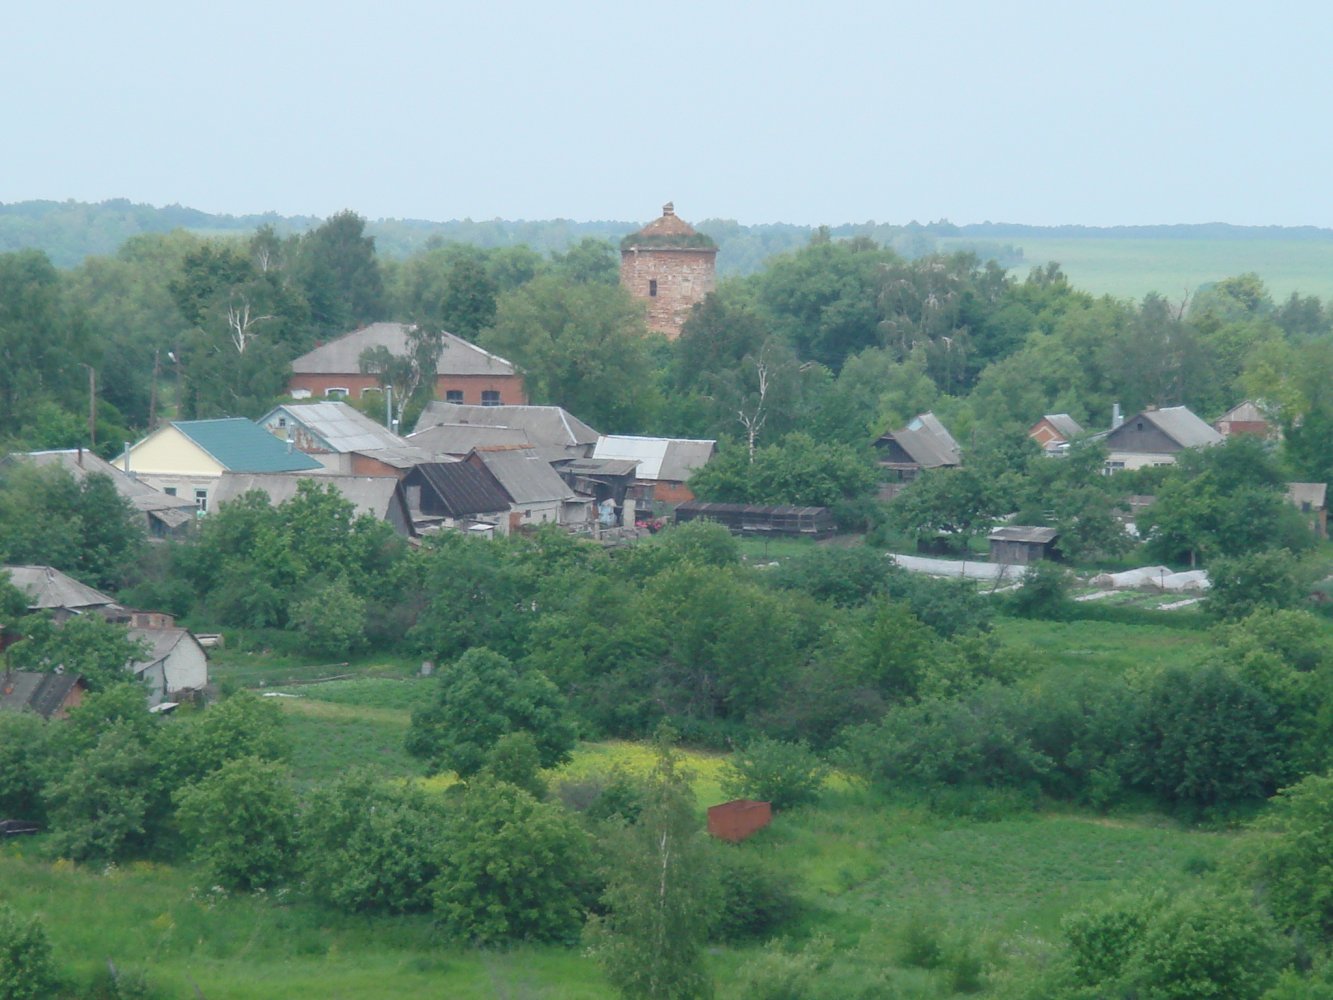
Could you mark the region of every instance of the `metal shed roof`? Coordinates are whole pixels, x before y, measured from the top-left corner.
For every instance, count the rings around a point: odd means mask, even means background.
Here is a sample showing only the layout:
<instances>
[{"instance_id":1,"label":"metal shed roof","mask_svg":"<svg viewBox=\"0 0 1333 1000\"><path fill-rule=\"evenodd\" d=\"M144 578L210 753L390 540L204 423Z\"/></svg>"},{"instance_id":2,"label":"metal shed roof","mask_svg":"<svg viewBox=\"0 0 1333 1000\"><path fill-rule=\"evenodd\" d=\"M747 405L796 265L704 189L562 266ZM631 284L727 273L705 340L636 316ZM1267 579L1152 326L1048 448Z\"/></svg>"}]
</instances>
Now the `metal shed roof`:
<instances>
[{"instance_id":1,"label":"metal shed roof","mask_svg":"<svg viewBox=\"0 0 1333 1000\"><path fill-rule=\"evenodd\" d=\"M706 465L714 453L716 445L714 440L656 438L621 435L608 435L598 438L592 457L599 459L618 459L638 462L637 478L645 480L687 482L693 471Z\"/></svg>"},{"instance_id":2,"label":"metal shed roof","mask_svg":"<svg viewBox=\"0 0 1333 1000\"><path fill-rule=\"evenodd\" d=\"M172 426L206 452L227 470L233 472L270 473L313 470L323 468L317 461L301 452L288 449L287 445L269 433L257 423L243 418L218 419L172 422Z\"/></svg>"},{"instance_id":3,"label":"metal shed roof","mask_svg":"<svg viewBox=\"0 0 1333 1000\"><path fill-rule=\"evenodd\" d=\"M579 499L578 495L566 484L547 461L534 448L510 448L506 449L478 449L473 453L497 479L514 502L522 504Z\"/></svg>"},{"instance_id":4,"label":"metal shed roof","mask_svg":"<svg viewBox=\"0 0 1333 1000\"><path fill-rule=\"evenodd\" d=\"M433 426L467 424L523 430L532 446L568 448L594 444L598 439L598 432L559 406L512 405L485 406L434 401L427 405L418 419L414 433L419 433Z\"/></svg>"},{"instance_id":5,"label":"metal shed roof","mask_svg":"<svg viewBox=\"0 0 1333 1000\"><path fill-rule=\"evenodd\" d=\"M320 401L300 404L285 404L277 407L259 421L266 426L280 413L299 425L325 445L329 451L341 454L403 448L408 446L403 438L346 403L338 401Z\"/></svg>"},{"instance_id":6,"label":"metal shed roof","mask_svg":"<svg viewBox=\"0 0 1333 1000\"><path fill-rule=\"evenodd\" d=\"M219 507L255 489L266 493L275 506L296 496L300 483L310 481L323 485L333 486L347 500L352 503L357 514L369 514L377 519L390 520L390 513L395 502L401 502L406 518L406 501L401 498L400 481L392 477L349 476L326 474L316 476L245 474L225 473L220 478L212 499Z\"/></svg>"},{"instance_id":7,"label":"metal shed roof","mask_svg":"<svg viewBox=\"0 0 1333 1000\"><path fill-rule=\"evenodd\" d=\"M112 598L93 589L49 566L10 565L0 567L0 572L6 572L14 586L28 594L31 600L29 609L73 609L102 607L114 605Z\"/></svg>"}]
</instances>

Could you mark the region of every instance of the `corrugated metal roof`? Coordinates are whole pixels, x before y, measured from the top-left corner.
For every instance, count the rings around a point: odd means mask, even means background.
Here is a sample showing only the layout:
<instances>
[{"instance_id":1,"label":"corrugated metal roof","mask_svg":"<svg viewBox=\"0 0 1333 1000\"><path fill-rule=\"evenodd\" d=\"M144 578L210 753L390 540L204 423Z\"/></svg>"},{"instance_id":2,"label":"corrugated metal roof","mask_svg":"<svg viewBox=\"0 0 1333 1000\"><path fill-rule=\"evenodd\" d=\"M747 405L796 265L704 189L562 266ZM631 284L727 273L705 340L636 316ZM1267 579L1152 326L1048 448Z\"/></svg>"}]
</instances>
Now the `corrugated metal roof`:
<instances>
[{"instance_id":1,"label":"corrugated metal roof","mask_svg":"<svg viewBox=\"0 0 1333 1000\"><path fill-rule=\"evenodd\" d=\"M138 628L128 628L129 638L133 641L146 643L148 650L146 657L129 665L135 674L139 674L167 658L180 643L188 639L198 642L187 629L174 627L152 629Z\"/></svg>"},{"instance_id":2,"label":"corrugated metal roof","mask_svg":"<svg viewBox=\"0 0 1333 1000\"><path fill-rule=\"evenodd\" d=\"M300 374L360 374L360 355L366 350L382 346L395 355L406 354L409 325L390 322L378 322L348 333L303 355L292 362L292 372ZM437 361L437 375L514 375L516 370L509 361L449 333L445 333L441 352Z\"/></svg>"},{"instance_id":3,"label":"corrugated metal roof","mask_svg":"<svg viewBox=\"0 0 1333 1000\"><path fill-rule=\"evenodd\" d=\"M323 468L316 460L296 450L289 450L285 442L279 440L255 422L242 418L225 418L219 419L173 422L172 426L210 455L229 472L270 473L304 471Z\"/></svg>"},{"instance_id":4,"label":"corrugated metal roof","mask_svg":"<svg viewBox=\"0 0 1333 1000\"><path fill-rule=\"evenodd\" d=\"M473 453L495 477L514 501L521 504L578 499L578 495L564 482L547 461L534 448L510 448L493 450L479 449Z\"/></svg>"},{"instance_id":5,"label":"corrugated metal roof","mask_svg":"<svg viewBox=\"0 0 1333 1000\"><path fill-rule=\"evenodd\" d=\"M420 477L428 487L435 492L450 517L459 518L477 514L491 514L509 510L512 501L501 484L486 466L481 468L466 462L443 463L427 463L416 466L408 478L409 483Z\"/></svg>"},{"instance_id":6,"label":"corrugated metal roof","mask_svg":"<svg viewBox=\"0 0 1333 1000\"><path fill-rule=\"evenodd\" d=\"M485 406L434 401L426 406L416 424L415 433L440 425L468 424L519 429L527 435L528 443L536 447L576 448L595 444L599 433L561 407L520 405Z\"/></svg>"},{"instance_id":7,"label":"corrugated metal roof","mask_svg":"<svg viewBox=\"0 0 1333 1000\"><path fill-rule=\"evenodd\" d=\"M915 464L924 469L956 466L960 464L958 454L924 427L905 428L885 434L880 440L891 440L897 443Z\"/></svg>"},{"instance_id":8,"label":"corrugated metal roof","mask_svg":"<svg viewBox=\"0 0 1333 1000\"><path fill-rule=\"evenodd\" d=\"M114 604L112 598L93 589L49 566L9 565L0 567L0 571L6 572L14 586L28 594L31 601L29 609L74 609L104 607Z\"/></svg>"},{"instance_id":9,"label":"corrugated metal roof","mask_svg":"<svg viewBox=\"0 0 1333 1000\"><path fill-rule=\"evenodd\" d=\"M595 459L618 459L638 462L637 478L644 480L682 482L688 481L693 471L706 465L715 451L715 442L711 440L658 438L621 435L607 435L599 438L593 453Z\"/></svg>"},{"instance_id":10,"label":"corrugated metal roof","mask_svg":"<svg viewBox=\"0 0 1333 1000\"><path fill-rule=\"evenodd\" d=\"M324 474L313 477L277 474L246 474L226 473L221 476L213 494L213 503L223 505L253 490L259 490L267 494L274 506L279 505L295 496L301 482L310 481L322 486L333 486L347 500L352 503L357 514L369 514L377 519L389 520L394 503L402 503L402 512L406 517L406 502L402 497L399 480L390 476L376 477Z\"/></svg>"},{"instance_id":11,"label":"corrugated metal roof","mask_svg":"<svg viewBox=\"0 0 1333 1000\"><path fill-rule=\"evenodd\" d=\"M951 455L955 464L961 463L961 448L957 442L933 413L928 411L916 417L906 425L911 430L925 430L937 441L946 455Z\"/></svg>"},{"instance_id":12,"label":"corrugated metal roof","mask_svg":"<svg viewBox=\"0 0 1333 1000\"><path fill-rule=\"evenodd\" d=\"M638 467L638 461L627 459L578 459L568 462L561 466L561 471L588 476L604 476L617 477L628 476L636 474Z\"/></svg>"},{"instance_id":13,"label":"corrugated metal roof","mask_svg":"<svg viewBox=\"0 0 1333 1000\"><path fill-rule=\"evenodd\" d=\"M403 448L408 446L403 438L346 403L338 401L319 401L299 404L285 404L277 407L260 420L260 424L271 428L274 419L280 414L299 425L316 438L330 451L340 454Z\"/></svg>"},{"instance_id":14,"label":"corrugated metal roof","mask_svg":"<svg viewBox=\"0 0 1333 1000\"><path fill-rule=\"evenodd\" d=\"M0 675L0 707L12 710L30 709L48 719L59 709L68 695L80 682L80 675L71 673L10 671Z\"/></svg>"},{"instance_id":15,"label":"corrugated metal roof","mask_svg":"<svg viewBox=\"0 0 1333 1000\"><path fill-rule=\"evenodd\" d=\"M994 541L1007 541L1046 544L1054 540L1058 535L1057 529L1045 527L1025 526L1009 526L996 529L988 535L988 539Z\"/></svg>"}]
</instances>

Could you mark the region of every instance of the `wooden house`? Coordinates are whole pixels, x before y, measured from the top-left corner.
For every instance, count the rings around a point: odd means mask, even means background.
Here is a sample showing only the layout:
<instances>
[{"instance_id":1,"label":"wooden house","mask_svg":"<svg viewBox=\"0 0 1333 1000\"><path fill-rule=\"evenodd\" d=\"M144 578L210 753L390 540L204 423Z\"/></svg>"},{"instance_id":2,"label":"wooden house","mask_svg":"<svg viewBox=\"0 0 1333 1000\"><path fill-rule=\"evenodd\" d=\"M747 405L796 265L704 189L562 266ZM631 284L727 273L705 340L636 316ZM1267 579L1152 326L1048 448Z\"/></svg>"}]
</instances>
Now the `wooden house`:
<instances>
[{"instance_id":1,"label":"wooden house","mask_svg":"<svg viewBox=\"0 0 1333 1000\"><path fill-rule=\"evenodd\" d=\"M1028 526L1006 526L995 530L988 536L990 551L990 561L994 563L1025 565L1052 558L1058 534L1055 528Z\"/></svg>"},{"instance_id":2,"label":"wooden house","mask_svg":"<svg viewBox=\"0 0 1333 1000\"><path fill-rule=\"evenodd\" d=\"M1110 473L1153 466L1174 464L1179 453L1188 448L1209 447L1222 442L1222 435L1183 405L1158 409L1149 408L1113 427L1103 439L1108 452L1106 471Z\"/></svg>"},{"instance_id":3,"label":"wooden house","mask_svg":"<svg viewBox=\"0 0 1333 1000\"><path fill-rule=\"evenodd\" d=\"M961 450L957 442L931 412L918 415L903 428L884 433L875 443L881 468L886 470L891 480L902 482L914 480L922 471L939 468L957 467L961 465Z\"/></svg>"}]
</instances>

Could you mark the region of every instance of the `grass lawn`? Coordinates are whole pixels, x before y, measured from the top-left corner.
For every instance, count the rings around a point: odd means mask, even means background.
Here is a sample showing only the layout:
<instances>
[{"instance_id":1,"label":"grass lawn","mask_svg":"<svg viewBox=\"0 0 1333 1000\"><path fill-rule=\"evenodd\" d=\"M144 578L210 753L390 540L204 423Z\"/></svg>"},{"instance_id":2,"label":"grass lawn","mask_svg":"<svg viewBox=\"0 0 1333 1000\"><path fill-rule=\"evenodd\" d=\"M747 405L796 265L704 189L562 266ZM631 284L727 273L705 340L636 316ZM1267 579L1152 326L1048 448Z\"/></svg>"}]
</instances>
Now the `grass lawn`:
<instances>
[{"instance_id":1,"label":"grass lawn","mask_svg":"<svg viewBox=\"0 0 1333 1000\"><path fill-rule=\"evenodd\" d=\"M1011 272L1021 280L1033 268L1051 261L1058 262L1074 287L1090 292L1137 300L1155 290L1174 302L1206 283L1249 272L1257 273L1264 281L1273 299L1280 302L1293 292L1327 299L1333 296L1333 240L1065 238L1024 236L1001 240L1022 247L1025 261ZM952 238L939 238L939 249L948 252Z\"/></svg>"}]
</instances>

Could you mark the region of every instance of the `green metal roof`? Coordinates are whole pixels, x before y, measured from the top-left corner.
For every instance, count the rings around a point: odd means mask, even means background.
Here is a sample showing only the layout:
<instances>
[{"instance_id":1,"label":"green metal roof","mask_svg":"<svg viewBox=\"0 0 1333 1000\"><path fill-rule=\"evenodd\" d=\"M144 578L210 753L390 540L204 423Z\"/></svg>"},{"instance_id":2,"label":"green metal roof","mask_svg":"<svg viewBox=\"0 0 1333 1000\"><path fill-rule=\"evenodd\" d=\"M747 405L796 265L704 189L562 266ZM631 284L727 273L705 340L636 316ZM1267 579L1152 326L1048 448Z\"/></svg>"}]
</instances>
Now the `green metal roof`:
<instances>
[{"instance_id":1,"label":"green metal roof","mask_svg":"<svg viewBox=\"0 0 1333 1000\"><path fill-rule=\"evenodd\" d=\"M322 468L320 463L302 452L288 449L288 445L274 436L252 421L242 418L217 419L173 422L173 426L210 455L230 472L267 473L304 471Z\"/></svg>"}]
</instances>

